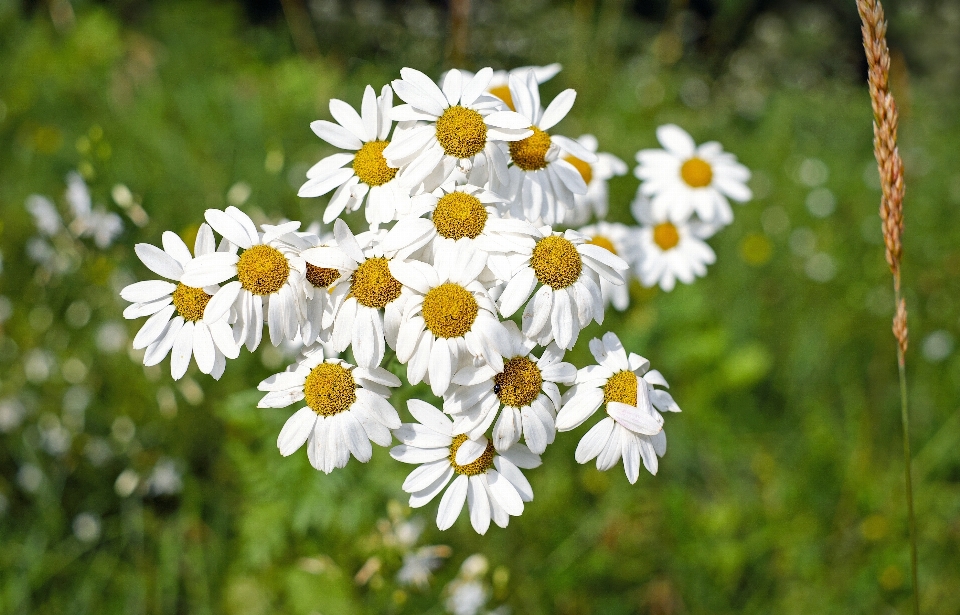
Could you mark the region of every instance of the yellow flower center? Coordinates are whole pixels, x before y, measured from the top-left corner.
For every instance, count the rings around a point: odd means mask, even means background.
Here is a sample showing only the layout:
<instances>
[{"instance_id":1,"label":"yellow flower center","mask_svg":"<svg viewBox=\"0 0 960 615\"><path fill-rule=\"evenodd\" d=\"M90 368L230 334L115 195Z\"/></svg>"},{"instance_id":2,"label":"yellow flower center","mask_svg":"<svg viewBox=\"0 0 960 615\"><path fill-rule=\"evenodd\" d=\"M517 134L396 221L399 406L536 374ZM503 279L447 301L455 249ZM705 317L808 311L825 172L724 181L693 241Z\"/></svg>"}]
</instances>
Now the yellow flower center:
<instances>
[{"instance_id":1,"label":"yellow flower center","mask_svg":"<svg viewBox=\"0 0 960 615\"><path fill-rule=\"evenodd\" d=\"M470 476L479 475L484 473L493 467L493 460L495 451L492 441L488 441L484 452L474 461L468 464L460 466L456 462L456 455L459 448L468 438L465 434L454 436L450 448L449 461L455 472L458 474Z\"/></svg>"},{"instance_id":2,"label":"yellow flower center","mask_svg":"<svg viewBox=\"0 0 960 615\"><path fill-rule=\"evenodd\" d=\"M178 314L186 320L195 322L200 320L203 316L205 308L212 296L208 294L201 288L187 286L179 282L171 298Z\"/></svg>"},{"instance_id":3,"label":"yellow flower center","mask_svg":"<svg viewBox=\"0 0 960 615\"><path fill-rule=\"evenodd\" d=\"M604 400L606 403L613 402L623 403L635 407L637 406L638 380L636 374L631 371L625 370L616 373L608 379L607 383L603 386Z\"/></svg>"},{"instance_id":4,"label":"yellow flower center","mask_svg":"<svg viewBox=\"0 0 960 615\"><path fill-rule=\"evenodd\" d=\"M402 284L391 275L388 265L388 259L383 257L376 257L365 260L352 275L351 293L361 305L377 309L382 308L400 296L402 288Z\"/></svg>"},{"instance_id":5,"label":"yellow flower center","mask_svg":"<svg viewBox=\"0 0 960 615\"><path fill-rule=\"evenodd\" d=\"M484 228L488 217L488 213L478 198L474 196L463 192L456 191L445 195L439 199L433 215L433 222L437 231L442 237L457 240L465 237L473 239L480 235Z\"/></svg>"},{"instance_id":6,"label":"yellow flower center","mask_svg":"<svg viewBox=\"0 0 960 615\"><path fill-rule=\"evenodd\" d=\"M695 188L701 188L710 185L713 176L713 172L710 164L698 157L694 157L687 160L681 167L680 173L681 177L688 186Z\"/></svg>"},{"instance_id":7,"label":"yellow flower center","mask_svg":"<svg viewBox=\"0 0 960 615\"><path fill-rule=\"evenodd\" d=\"M494 376L494 391L504 405L518 408L529 406L539 395L543 381L540 370L536 364L528 358L523 356L518 356L504 362L504 371Z\"/></svg>"},{"instance_id":8,"label":"yellow flower center","mask_svg":"<svg viewBox=\"0 0 960 615\"><path fill-rule=\"evenodd\" d=\"M547 164L545 157L551 145L551 140L549 134L535 126L530 127L534 134L527 138L509 143L509 149L512 161L516 166L525 171L534 171L546 168Z\"/></svg>"},{"instance_id":9,"label":"yellow flower center","mask_svg":"<svg viewBox=\"0 0 960 615\"><path fill-rule=\"evenodd\" d=\"M260 244L252 247L241 254L237 266L238 278L243 288L256 295L265 295L277 292L288 279L290 268L286 258L279 250L266 245Z\"/></svg>"},{"instance_id":10,"label":"yellow flower center","mask_svg":"<svg viewBox=\"0 0 960 615\"><path fill-rule=\"evenodd\" d=\"M579 279L582 269L582 261L576 246L566 239L560 236L553 235L538 241L532 253L531 264L536 276L540 282L557 290L570 286Z\"/></svg>"},{"instance_id":11,"label":"yellow flower center","mask_svg":"<svg viewBox=\"0 0 960 615\"><path fill-rule=\"evenodd\" d=\"M655 226L653 232L653 237L654 241L662 250L667 251L677 246L679 242L679 234L675 225L669 222L664 222Z\"/></svg>"},{"instance_id":12,"label":"yellow flower center","mask_svg":"<svg viewBox=\"0 0 960 615\"><path fill-rule=\"evenodd\" d=\"M513 102L511 93L508 85L504 84L490 88L489 93L494 96L502 100L507 106L511 110L515 111L515 107Z\"/></svg>"},{"instance_id":13,"label":"yellow flower center","mask_svg":"<svg viewBox=\"0 0 960 615\"><path fill-rule=\"evenodd\" d=\"M306 279L314 286L320 288L327 288L340 277L340 271L334 268L325 268L306 263Z\"/></svg>"},{"instance_id":14,"label":"yellow flower center","mask_svg":"<svg viewBox=\"0 0 960 615\"><path fill-rule=\"evenodd\" d=\"M325 363L320 364L311 370L304 383L304 394L307 405L318 415L330 417L349 409L356 400L356 384L351 371L336 363Z\"/></svg>"},{"instance_id":15,"label":"yellow flower center","mask_svg":"<svg viewBox=\"0 0 960 615\"><path fill-rule=\"evenodd\" d=\"M618 254L612 241L605 236L597 235L590 239L589 243L603 248L608 250L613 254Z\"/></svg>"},{"instance_id":16,"label":"yellow flower center","mask_svg":"<svg viewBox=\"0 0 960 615\"><path fill-rule=\"evenodd\" d=\"M592 179L592 168L590 164L572 155L566 155L563 159L575 167L582 177L586 185L589 185Z\"/></svg>"},{"instance_id":17,"label":"yellow flower center","mask_svg":"<svg viewBox=\"0 0 960 615\"><path fill-rule=\"evenodd\" d=\"M478 314L479 306L473 294L458 284L447 282L428 291L424 297L422 311L426 327L437 337L448 338L462 337L470 330Z\"/></svg>"},{"instance_id":18,"label":"yellow flower center","mask_svg":"<svg viewBox=\"0 0 960 615\"><path fill-rule=\"evenodd\" d=\"M394 179L399 169L389 167L382 153L390 142L385 140L365 142L356 154L352 165L354 172L360 181L370 186L380 186Z\"/></svg>"},{"instance_id":19,"label":"yellow flower center","mask_svg":"<svg viewBox=\"0 0 960 615\"><path fill-rule=\"evenodd\" d=\"M486 144L487 138L487 128L482 116L475 110L456 105L446 109L436 122L436 138L447 155L459 158L469 158L482 151Z\"/></svg>"}]
</instances>

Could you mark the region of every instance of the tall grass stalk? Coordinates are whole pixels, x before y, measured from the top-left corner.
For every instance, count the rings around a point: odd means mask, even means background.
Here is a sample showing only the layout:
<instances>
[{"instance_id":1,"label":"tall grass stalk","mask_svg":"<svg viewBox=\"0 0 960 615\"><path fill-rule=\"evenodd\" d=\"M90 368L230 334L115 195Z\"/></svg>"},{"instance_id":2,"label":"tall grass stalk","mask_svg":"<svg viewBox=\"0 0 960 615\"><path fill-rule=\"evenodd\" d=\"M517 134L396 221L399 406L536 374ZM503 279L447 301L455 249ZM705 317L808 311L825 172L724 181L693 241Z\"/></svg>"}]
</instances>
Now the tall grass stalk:
<instances>
[{"instance_id":1,"label":"tall grass stalk","mask_svg":"<svg viewBox=\"0 0 960 615\"><path fill-rule=\"evenodd\" d=\"M898 109L889 88L890 54L886 39L887 24L880 0L856 0L861 19L863 42L869 68L868 80L874 119L874 148L880 175L882 190L880 209L885 246L886 259L892 273L896 308L892 328L896 341L900 391L906 492L911 558L911 571L914 613L919 614L919 594L917 564L917 538L912 479L912 467L905 360L908 343L907 311L901 288L901 276L904 184L903 175L903 164L897 145Z\"/></svg>"}]
</instances>

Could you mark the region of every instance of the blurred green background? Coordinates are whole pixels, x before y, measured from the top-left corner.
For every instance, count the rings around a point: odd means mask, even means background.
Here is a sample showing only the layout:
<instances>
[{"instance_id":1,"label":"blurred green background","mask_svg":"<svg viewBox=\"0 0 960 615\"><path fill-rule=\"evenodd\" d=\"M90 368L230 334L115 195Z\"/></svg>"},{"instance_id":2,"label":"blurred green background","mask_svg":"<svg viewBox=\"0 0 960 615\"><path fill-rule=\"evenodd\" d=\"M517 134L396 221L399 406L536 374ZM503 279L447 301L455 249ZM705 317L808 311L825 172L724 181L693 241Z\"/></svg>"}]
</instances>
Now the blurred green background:
<instances>
[{"instance_id":1,"label":"blurred green background","mask_svg":"<svg viewBox=\"0 0 960 615\"><path fill-rule=\"evenodd\" d=\"M487 557L486 609L525 614L886 613L909 612L909 569L890 277L883 260L869 104L855 6L850 2L550 0L472 2L465 45L451 38L446 3L369 0L285 0L281 3L0 1L0 613L322 613L443 613L461 562L475 552ZM545 100L569 86L580 92L574 110L557 130L572 137L588 131L632 166L636 150L655 146L655 126L676 121L701 141L716 138L753 170L754 201L736 209L736 222L711 240L719 258L706 278L668 293L632 288L632 307L604 323L664 373L684 413L666 418L670 447L658 474L629 485L620 465L606 474L575 463L573 451L585 428L559 437L530 476L537 499L507 527L478 538L464 518L443 534L433 524L436 504L411 512L399 487L410 467L392 461L385 448L328 476L311 469L303 453L283 460L274 445L287 410L257 410L256 382L286 365L287 357L268 345L231 363L219 383L195 371L173 383L167 362L146 370L127 348L141 321L123 321L118 289L148 273L132 252L136 242L158 243L163 229L192 235L206 208L237 204L256 218L318 220L326 200L295 197L306 169L328 151L307 127L335 96L356 104L367 82L378 88L410 65L435 76L455 61L469 69L563 62L564 71L543 87ZM913 432L922 607L925 613L960 613L960 252L960 5L951 0L890 1L893 88L901 107L901 150L906 161L905 268L911 339L908 366ZM50 196L65 215L64 176L73 169L84 175L95 202L123 217L124 231L109 249L62 235L43 256L25 201L33 193ZM404 586L395 579L410 531L423 521L418 544L449 545L450 555L426 588ZM636 180L629 176L612 180L611 219L627 222ZM583 367L593 326L568 358ZM402 410L404 397L430 395L420 387L392 399Z\"/></svg>"}]
</instances>

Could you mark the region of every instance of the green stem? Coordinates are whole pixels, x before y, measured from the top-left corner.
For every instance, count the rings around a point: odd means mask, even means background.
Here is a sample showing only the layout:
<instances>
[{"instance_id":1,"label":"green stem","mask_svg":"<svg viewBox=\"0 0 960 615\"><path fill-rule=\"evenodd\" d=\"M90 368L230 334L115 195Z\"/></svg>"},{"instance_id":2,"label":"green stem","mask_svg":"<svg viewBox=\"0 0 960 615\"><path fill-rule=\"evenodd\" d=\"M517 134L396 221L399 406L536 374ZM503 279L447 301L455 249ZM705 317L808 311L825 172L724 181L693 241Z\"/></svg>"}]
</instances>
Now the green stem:
<instances>
[{"instance_id":1,"label":"green stem","mask_svg":"<svg viewBox=\"0 0 960 615\"><path fill-rule=\"evenodd\" d=\"M910 545L911 571L914 614L919 615L920 611L919 596L916 521L915 521L912 473L912 460L910 442L909 416L905 364L905 357L899 342L897 352L901 405L901 414L902 424L906 495L908 511L908 521ZM896 306L900 305L900 292L897 288L896 297Z\"/></svg>"}]
</instances>

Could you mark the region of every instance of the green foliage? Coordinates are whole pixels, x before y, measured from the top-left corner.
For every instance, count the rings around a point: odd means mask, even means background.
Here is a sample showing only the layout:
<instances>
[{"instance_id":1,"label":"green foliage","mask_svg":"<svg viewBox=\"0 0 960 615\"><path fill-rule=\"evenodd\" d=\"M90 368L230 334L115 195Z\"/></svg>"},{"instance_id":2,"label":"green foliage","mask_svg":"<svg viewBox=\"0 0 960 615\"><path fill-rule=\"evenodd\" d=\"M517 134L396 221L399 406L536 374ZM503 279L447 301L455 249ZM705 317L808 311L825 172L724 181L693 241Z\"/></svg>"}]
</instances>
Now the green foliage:
<instances>
[{"instance_id":1,"label":"green foliage","mask_svg":"<svg viewBox=\"0 0 960 615\"><path fill-rule=\"evenodd\" d=\"M699 140L718 139L754 171L755 201L735 210L736 222L711 241L719 257L706 278L668 293L633 288L631 309L603 323L665 374L684 413L666 418L670 447L657 475L628 484L619 467L605 474L574 462L574 448L587 427L560 436L529 476L537 497L508 528L477 537L464 517L446 534L433 526L436 503L412 514L425 518L424 544L450 544L454 553L427 590L400 588L393 579L401 558L385 539L383 519L404 519L400 486L409 469L377 447L369 465L352 463L329 476L313 471L303 453L282 459L273 444L289 410L257 410L255 384L288 361L272 347L230 363L219 383L192 370L180 384L170 381L168 364L145 369L127 348L140 323L122 321L118 288L146 273L132 252L135 242L158 243L162 230L194 234L204 210L237 199L253 217L319 219L325 200L295 197L306 169L328 150L307 128L335 96L355 103L367 82L379 88L407 61L427 71L440 67L440 40L394 29L394 53L350 61L334 51L310 62L294 55L281 26L251 27L224 5L161 3L133 24L93 5L78 8L74 23L58 32L42 10L27 19L0 3L0 290L11 313L0 326L0 401L23 404L24 416L0 436L0 613L442 613L441 589L471 552L485 553L494 571L494 600L520 613L874 613L906 608L908 566L889 274L882 261L868 99L853 59L816 13L761 18L731 57L670 56L675 26L632 22L600 10L596 23L564 9L506 8L504 31L537 41L530 52L499 51L489 36L478 43L478 59L512 63L564 61L567 69L547 85L545 99L569 86L581 92L564 134L596 133L603 148L631 162L635 150L655 146L655 126L677 121ZM905 273L912 339L908 365L913 414L922 601L926 613L955 613L960 600L960 352L932 353L924 341L960 337L960 190L956 82L943 83L951 68L924 65L928 76L898 73L895 91L903 104L902 148L907 164ZM68 269L51 275L26 256L36 230L22 203L34 192L63 203L63 176L74 168L86 176L95 201L123 215L126 229L115 246L101 251L88 241L69 248ZM953 23L920 4L901 31L916 59L930 57L920 39L946 40ZM179 493L151 493L145 480L163 460L171 460L184 483ZM611 218L627 222L636 179L613 180ZM122 183L150 218L144 227L110 195ZM400 391L391 400L404 415L406 398L435 399L421 386ZM68 447L53 454L48 440L59 425L70 433ZM82 512L99 519L99 537L83 541ZM584 366L594 325L567 359ZM119 352L103 339L118 322L127 336ZM382 566L362 583L355 576L375 556ZM119 478L129 469L141 480L126 493ZM78 422L76 395L91 397ZM814 216L831 196L836 210ZM359 25L338 35L366 35ZM477 32L496 31L488 20Z\"/></svg>"}]
</instances>

